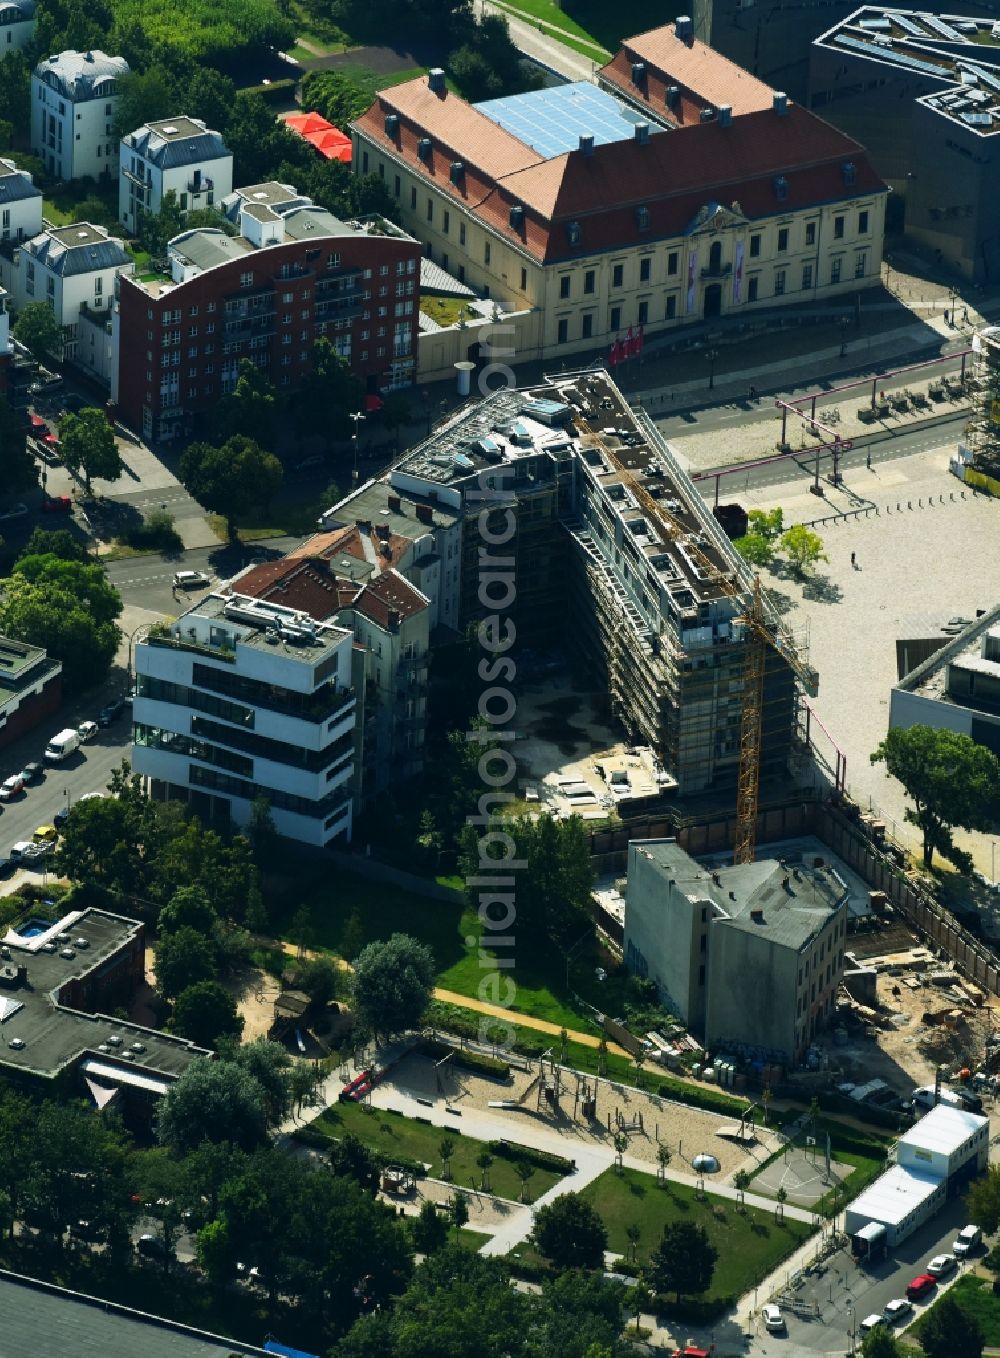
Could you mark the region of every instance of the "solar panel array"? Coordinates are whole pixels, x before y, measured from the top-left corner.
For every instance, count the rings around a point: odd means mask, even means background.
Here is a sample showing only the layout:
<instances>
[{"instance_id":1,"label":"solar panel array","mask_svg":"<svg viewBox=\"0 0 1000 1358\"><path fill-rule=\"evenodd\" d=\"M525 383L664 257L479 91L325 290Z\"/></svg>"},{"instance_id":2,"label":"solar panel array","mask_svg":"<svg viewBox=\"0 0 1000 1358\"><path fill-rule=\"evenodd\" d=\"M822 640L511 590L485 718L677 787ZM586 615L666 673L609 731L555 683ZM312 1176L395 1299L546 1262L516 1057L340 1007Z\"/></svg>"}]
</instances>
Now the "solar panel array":
<instances>
[{"instance_id":1,"label":"solar panel array","mask_svg":"<svg viewBox=\"0 0 1000 1358\"><path fill-rule=\"evenodd\" d=\"M586 82L577 83L489 100L475 105L479 111L547 159L578 149L580 136L593 136L595 145L605 145L633 139L636 124L646 121L641 115L623 106L609 94ZM650 133L664 130L650 123Z\"/></svg>"},{"instance_id":2,"label":"solar panel array","mask_svg":"<svg viewBox=\"0 0 1000 1358\"><path fill-rule=\"evenodd\" d=\"M837 45L879 60L884 61L942 79L951 79L951 73L948 69L939 65L917 59L896 51L888 47L882 47L838 32L833 38Z\"/></svg>"},{"instance_id":3,"label":"solar panel array","mask_svg":"<svg viewBox=\"0 0 1000 1358\"><path fill-rule=\"evenodd\" d=\"M921 17L923 22L942 37L950 41L959 42L965 42L964 36L934 14L922 12Z\"/></svg>"},{"instance_id":4,"label":"solar panel array","mask_svg":"<svg viewBox=\"0 0 1000 1358\"><path fill-rule=\"evenodd\" d=\"M926 30L909 17L900 13L894 13L892 16L892 22L896 24L911 36L925 39L929 36Z\"/></svg>"},{"instance_id":5,"label":"solar panel array","mask_svg":"<svg viewBox=\"0 0 1000 1358\"><path fill-rule=\"evenodd\" d=\"M1000 77L978 66L974 66L966 63L962 63L964 68L974 74L981 83L996 92L1000 92Z\"/></svg>"}]
</instances>

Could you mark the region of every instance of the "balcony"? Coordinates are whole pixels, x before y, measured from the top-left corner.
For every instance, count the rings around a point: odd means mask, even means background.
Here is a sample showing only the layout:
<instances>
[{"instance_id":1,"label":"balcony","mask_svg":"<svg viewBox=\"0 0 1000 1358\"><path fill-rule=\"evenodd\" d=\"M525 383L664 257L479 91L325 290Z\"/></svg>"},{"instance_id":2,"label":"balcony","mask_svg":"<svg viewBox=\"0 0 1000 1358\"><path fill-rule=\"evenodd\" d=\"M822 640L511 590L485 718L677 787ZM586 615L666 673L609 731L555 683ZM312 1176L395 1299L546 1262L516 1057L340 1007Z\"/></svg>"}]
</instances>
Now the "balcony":
<instances>
[{"instance_id":1,"label":"balcony","mask_svg":"<svg viewBox=\"0 0 1000 1358\"><path fill-rule=\"evenodd\" d=\"M231 320L227 319L224 324L224 338L231 341L238 340L259 336L274 336L276 328L275 318L273 314Z\"/></svg>"},{"instance_id":2,"label":"balcony","mask_svg":"<svg viewBox=\"0 0 1000 1358\"><path fill-rule=\"evenodd\" d=\"M361 315L363 308L363 302L360 295L356 298L333 298L327 301L318 301L314 308L314 321L323 321L356 318Z\"/></svg>"},{"instance_id":3,"label":"balcony","mask_svg":"<svg viewBox=\"0 0 1000 1358\"><path fill-rule=\"evenodd\" d=\"M210 178L195 174L188 181L186 185L187 191L194 194L198 194L202 192L214 190L214 181Z\"/></svg>"},{"instance_id":4,"label":"balcony","mask_svg":"<svg viewBox=\"0 0 1000 1358\"><path fill-rule=\"evenodd\" d=\"M721 279L731 276L733 267L731 263L720 263L715 265L710 265L701 269L700 274L701 279Z\"/></svg>"},{"instance_id":5,"label":"balcony","mask_svg":"<svg viewBox=\"0 0 1000 1358\"><path fill-rule=\"evenodd\" d=\"M125 178L140 188L144 195L146 190L151 184L151 172L147 172L145 177L140 173L134 173L126 167L122 165L122 172Z\"/></svg>"}]
</instances>

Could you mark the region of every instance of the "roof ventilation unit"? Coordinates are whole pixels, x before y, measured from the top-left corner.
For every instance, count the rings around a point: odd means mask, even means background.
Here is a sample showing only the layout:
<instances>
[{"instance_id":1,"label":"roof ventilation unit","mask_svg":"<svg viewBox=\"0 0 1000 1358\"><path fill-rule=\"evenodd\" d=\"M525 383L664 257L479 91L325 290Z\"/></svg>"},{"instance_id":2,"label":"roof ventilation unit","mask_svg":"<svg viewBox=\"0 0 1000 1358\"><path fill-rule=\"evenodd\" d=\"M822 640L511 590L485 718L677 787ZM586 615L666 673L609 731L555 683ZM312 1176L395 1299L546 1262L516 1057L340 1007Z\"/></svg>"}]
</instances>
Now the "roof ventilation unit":
<instances>
[{"instance_id":1,"label":"roof ventilation unit","mask_svg":"<svg viewBox=\"0 0 1000 1358\"><path fill-rule=\"evenodd\" d=\"M438 93L442 93L446 92L446 82L445 71L439 67L430 69L428 76L428 86L431 91Z\"/></svg>"},{"instance_id":2,"label":"roof ventilation unit","mask_svg":"<svg viewBox=\"0 0 1000 1358\"><path fill-rule=\"evenodd\" d=\"M786 93L782 91L775 91L773 95L773 109L776 114L783 116L787 115L788 109L788 97Z\"/></svg>"},{"instance_id":3,"label":"roof ventilation unit","mask_svg":"<svg viewBox=\"0 0 1000 1358\"><path fill-rule=\"evenodd\" d=\"M687 15L682 15L675 18L675 34L678 39L690 43L693 39L693 22L691 17Z\"/></svg>"},{"instance_id":4,"label":"roof ventilation unit","mask_svg":"<svg viewBox=\"0 0 1000 1358\"><path fill-rule=\"evenodd\" d=\"M594 152L594 144L595 140L593 134L581 134L579 138L579 150L586 156L592 156Z\"/></svg>"},{"instance_id":5,"label":"roof ventilation unit","mask_svg":"<svg viewBox=\"0 0 1000 1358\"><path fill-rule=\"evenodd\" d=\"M720 105L718 109L718 120L720 125L727 127L731 125L732 121L732 106L728 105Z\"/></svg>"},{"instance_id":6,"label":"roof ventilation unit","mask_svg":"<svg viewBox=\"0 0 1000 1358\"><path fill-rule=\"evenodd\" d=\"M432 143L430 138L424 137L419 140L418 147L418 154L420 159L425 162L429 161L431 157L432 147Z\"/></svg>"},{"instance_id":7,"label":"roof ventilation unit","mask_svg":"<svg viewBox=\"0 0 1000 1358\"><path fill-rule=\"evenodd\" d=\"M707 123L712 121L715 119L716 113L715 109L711 107L705 107L700 110L699 118L701 123Z\"/></svg>"},{"instance_id":8,"label":"roof ventilation unit","mask_svg":"<svg viewBox=\"0 0 1000 1358\"><path fill-rule=\"evenodd\" d=\"M647 122L636 123L634 130L634 141L640 145L646 145L649 143L650 127Z\"/></svg>"}]
</instances>

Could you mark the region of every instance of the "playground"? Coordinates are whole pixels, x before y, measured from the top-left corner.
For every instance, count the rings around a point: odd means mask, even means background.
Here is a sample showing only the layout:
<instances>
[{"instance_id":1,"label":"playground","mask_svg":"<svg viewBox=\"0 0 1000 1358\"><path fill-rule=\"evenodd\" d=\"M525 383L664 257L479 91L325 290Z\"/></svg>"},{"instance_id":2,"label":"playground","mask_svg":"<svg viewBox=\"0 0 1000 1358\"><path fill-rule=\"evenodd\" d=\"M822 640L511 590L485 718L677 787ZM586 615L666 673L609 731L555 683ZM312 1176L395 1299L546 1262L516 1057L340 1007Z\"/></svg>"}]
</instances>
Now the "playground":
<instances>
[{"instance_id":1,"label":"playground","mask_svg":"<svg viewBox=\"0 0 1000 1358\"><path fill-rule=\"evenodd\" d=\"M754 1178L752 1188L754 1192L773 1197L783 1188L788 1202L803 1207L811 1207L840 1182L844 1181L854 1170L854 1166L832 1159L828 1162L825 1146L801 1147L788 1143L784 1152L768 1165Z\"/></svg>"}]
</instances>

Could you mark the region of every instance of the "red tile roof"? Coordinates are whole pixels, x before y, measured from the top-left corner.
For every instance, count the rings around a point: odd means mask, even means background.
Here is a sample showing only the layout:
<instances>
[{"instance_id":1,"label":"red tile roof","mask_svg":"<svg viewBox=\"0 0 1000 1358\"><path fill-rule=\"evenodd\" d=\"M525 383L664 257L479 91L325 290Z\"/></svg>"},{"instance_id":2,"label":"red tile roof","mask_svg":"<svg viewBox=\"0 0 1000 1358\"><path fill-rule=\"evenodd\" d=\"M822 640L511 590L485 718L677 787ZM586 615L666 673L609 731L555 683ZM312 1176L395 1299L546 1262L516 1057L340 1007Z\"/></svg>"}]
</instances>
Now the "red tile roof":
<instances>
[{"instance_id":1,"label":"red tile roof","mask_svg":"<svg viewBox=\"0 0 1000 1358\"><path fill-rule=\"evenodd\" d=\"M655 117L683 124L697 119L700 108L730 105L734 117L771 108L774 94L772 88L707 45L694 39L686 40L677 38L673 24L654 29L626 40L614 59L598 73L599 80L615 87L628 99L648 105ZM665 106L664 92L671 85L677 86L681 95L681 108L673 111ZM632 79L632 62L643 62L647 68L644 85L637 86Z\"/></svg>"},{"instance_id":2,"label":"red tile roof","mask_svg":"<svg viewBox=\"0 0 1000 1358\"><path fill-rule=\"evenodd\" d=\"M317 557L331 562L335 556L348 555L369 563L375 571L382 571L398 564L412 544L408 538L388 531L388 527L368 522L366 529L359 524L351 525L325 533L316 534L289 555Z\"/></svg>"},{"instance_id":3,"label":"red tile roof","mask_svg":"<svg viewBox=\"0 0 1000 1358\"><path fill-rule=\"evenodd\" d=\"M268 601L306 613L317 622L327 620L352 603L358 592L358 584L332 576L326 563L302 558L287 557L279 561L263 563L253 568L233 583L233 592Z\"/></svg>"},{"instance_id":4,"label":"red tile roof","mask_svg":"<svg viewBox=\"0 0 1000 1358\"><path fill-rule=\"evenodd\" d=\"M409 618L429 606L429 599L394 569L390 569L366 583L358 595L354 605L356 611L385 629L394 625L391 615L396 614L401 619Z\"/></svg>"}]
</instances>

